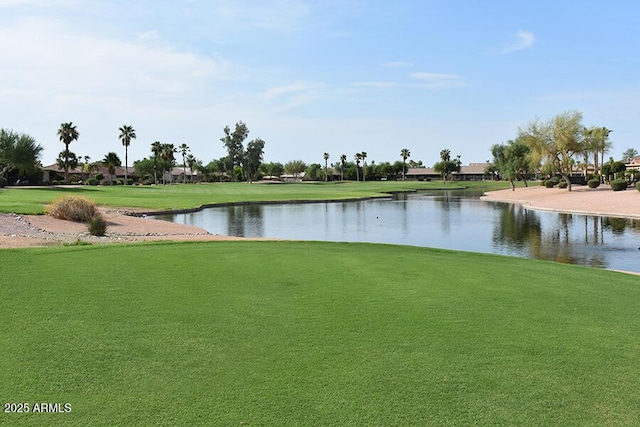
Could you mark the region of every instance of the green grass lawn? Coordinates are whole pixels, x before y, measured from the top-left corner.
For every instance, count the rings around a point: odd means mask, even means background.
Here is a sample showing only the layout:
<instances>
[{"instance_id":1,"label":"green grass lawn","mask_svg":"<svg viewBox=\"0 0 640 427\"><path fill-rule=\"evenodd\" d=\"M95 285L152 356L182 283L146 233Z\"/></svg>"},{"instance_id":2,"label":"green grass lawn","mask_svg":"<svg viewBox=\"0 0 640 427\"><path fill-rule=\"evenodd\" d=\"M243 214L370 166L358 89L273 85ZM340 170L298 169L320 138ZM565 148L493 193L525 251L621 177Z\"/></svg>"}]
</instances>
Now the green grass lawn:
<instances>
[{"instance_id":1,"label":"green grass lawn","mask_svg":"<svg viewBox=\"0 0 640 427\"><path fill-rule=\"evenodd\" d=\"M640 418L640 355L639 277L606 271L530 260L400 246L310 242L252 242L245 241L44 248L0 251L0 392L3 402L55 402L72 404L71 414L0 414L0 425L128 425L249 426L478 425L635 425Z\"/></svg>"},{"instance_id":2,"label":"green grass lawn","mask_svg":"<svg viewBox=\"0 0 640 427\"><path fill-rule=\"evenodd\" d=\"M0 189L0 211L5 213L38 214L44 213L45 205L64 195L81 195L89 198L101 205L117 207L132 207L153 210L184 209L196 208L206 204L237 202L289 201L304 200L330 200L375 197L381 197L385 192L438 189L459 189L467 187L482 189L493 189L508 188L508 182L449 182L445 184L441 182L349 182L339 183L264 184L230 183L154 186L80 186L69 188L53 187Z\"/></svg>"}]
</instances>

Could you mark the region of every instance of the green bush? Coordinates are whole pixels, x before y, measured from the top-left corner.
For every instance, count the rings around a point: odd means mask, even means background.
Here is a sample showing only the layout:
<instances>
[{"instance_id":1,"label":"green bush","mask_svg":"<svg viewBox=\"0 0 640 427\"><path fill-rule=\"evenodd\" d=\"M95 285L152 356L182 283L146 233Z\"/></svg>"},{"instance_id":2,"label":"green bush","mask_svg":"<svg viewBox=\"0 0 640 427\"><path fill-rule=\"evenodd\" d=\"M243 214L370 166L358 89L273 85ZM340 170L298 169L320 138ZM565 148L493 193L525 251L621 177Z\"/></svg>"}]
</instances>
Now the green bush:
<instances>
[{"instance_id":1,"label":"green bush","mask_svg":"<svg viewBox=\"0 0 640 427\"><path fill-rule=\"evenodd\" d=\"M568 185L566 181L563 180L558 183L558 187L562 189L567 188Z\"/></svg>"},{"instance_id":2,"label":"green bush","mask_svg":"<svg viewBox=\"0 0 640 427\"><path fill-rule=\"evenodd\" d=\"M627 188L627 181L624 179L616 179L611 182L611 189L614 191L619 191L626 190Z\"/></svg>"},{"instance_id":3,"label":"green bush","mask_svg":"<svg viewBox=\"0 0 640 427\"><path fill-rule=\"evenodd\" d=\"M98 213L89 219L88 224L87 222L89 233L94 236L104 236L107 228L107 223L105 219Z\"/></svg>"},{"instance_id":4,"label":"green bush","mask_svg":"<svg viewBox=\"0 0 640 427\"><path fill-rule=\"evenodd\" d=\"M639 192L640 190L640 182L637 182L636 184L636 188Z\"/></svg>"},{"instance_id":5,"label":"green bush","mask_svg":"<svg viewBox=\"0 0 640 427\"><path fill-rule=\"evenodd\" d=\"M97 214L96 205L94 202L86 198L73 196L63 196L53 202L48 212L52 216L59 219L81 222L87 222Z\"/></svg>"},{"instance_id":6,"label":"green bush","mask_svg":"<svg viewBox=\"0 0 640 427\"><path fill-rule=\"evenodd\" d=\"M593 189L598 188L600 184L600 180L596 178L592 178L594 179L590 179L587 183L588 187Z\"/></svg>"},{"instance_id":7,"label":"green bush","mask_svg":"<svg viewBox=\"0 0 640 427\"><path fill-rule=\"evenodd\" d=\"M558 182L555 181L551 179L549 180L544 181L544 184L546 188L553 188Z\"/></svg>"},{"instance_id":8,"label":"green bush","mask_svg":"<svg viewBox=\"0 0 640 427\"><path fill-rule=\"evenodd\" d=\"M94 177L90 177L92 178L88 178L85 182L85 185L90 185L95 186L99 184L99 180L96 178Z\"/></svg>"},{"instance_id":9,"label":"green bush","mask_svg":"<svg viewBox=\"0 0 640 427\"><path fill-rule=\"evenodd\" d=\"M541 180L540 183L541 186L546 186L547 180Z\"/></svg>"}]
</instances>

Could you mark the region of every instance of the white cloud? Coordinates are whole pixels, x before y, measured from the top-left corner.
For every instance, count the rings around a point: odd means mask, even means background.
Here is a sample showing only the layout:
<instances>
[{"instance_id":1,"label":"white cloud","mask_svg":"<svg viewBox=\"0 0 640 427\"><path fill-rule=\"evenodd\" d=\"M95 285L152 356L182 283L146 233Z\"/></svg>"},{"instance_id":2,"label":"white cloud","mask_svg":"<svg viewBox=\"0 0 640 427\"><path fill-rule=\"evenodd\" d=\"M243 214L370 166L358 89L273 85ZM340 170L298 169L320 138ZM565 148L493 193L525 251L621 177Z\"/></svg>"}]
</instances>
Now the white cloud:
<instances>
[{"instance_id":1,"label":"white cloud","mask_svg":"<svg viewBox=\"0 0 640 427\"><path fill-rule=\"evenodd\" d=\"M523 30L519 30L515 35L515 40L504 48L501 52L502 54L506 54L526 49L532 47L536 41L535 35L531 32Z\"/></svg>"},{"instance_id":2,"label":"white cloud","mask_svg":"<svg viewBox=\"0 0 640 427\"><path fill-rule=\"evenodd\" d=\"M310 103L322 97L322 90L328 87L320 83L314 83L298 81L288 85L276 86L269 88L263 92L261 97L269 104L280 104L271 111L273 113L279 113L293 109Z\"/></svg>"},{"instance_id":3,"label":"white cloud","mask_svg":"<svg viewBox=\"0 0 640 427\"><path fill-rule=\"evenodd\" d=\"M420 86L430 89L445 89L462 87L466 86L461 76L458 75L426 72L415 72L408 75L412 78L421 81Z\"/></svg>"},{"instance_id":4,"label":"white cloud","mask_svg":"<svg viewBox=\"0 0 640 427\"><path fill-rule=\"evenodd\" d=\"M54 22L40 19L19 20L14 26L0 28L0 51L4 52L0 60L0 88L3 81L15 89L32 95L37 94L44 99L50 99L59 93L71 96L78 93L92 97L127 97L142 92L150 96L177 94L187 95L197 92L205 82L227 77L230 65L223 61L215 61L187 52L176 51L166 47L151 47L144 44L124 40L110 39L70 33L65 27Z\"/></svg>"}]
</instances>

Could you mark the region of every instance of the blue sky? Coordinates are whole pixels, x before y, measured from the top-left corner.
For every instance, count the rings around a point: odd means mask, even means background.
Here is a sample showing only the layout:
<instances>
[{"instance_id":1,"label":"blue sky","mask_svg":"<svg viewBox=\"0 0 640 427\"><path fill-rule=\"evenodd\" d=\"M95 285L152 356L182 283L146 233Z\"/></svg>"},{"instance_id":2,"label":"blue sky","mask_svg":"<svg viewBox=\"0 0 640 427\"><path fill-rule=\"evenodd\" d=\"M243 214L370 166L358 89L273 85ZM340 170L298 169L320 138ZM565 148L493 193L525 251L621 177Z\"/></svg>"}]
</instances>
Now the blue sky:
<instances>
[{"instance_id":1,"label":"blue sky","mask_svg":"<svg viewBox=\"0 0 640 427\"><path fill-rule=\"evenodd\" d=\"M206 162L226 155L220 140L224 126L243 120L251 130L249 137L265 139L265 161L301 160L322 163L322 153L329 152L332 162L365 150L368 161L397 161L402 147L411 150L411 158L432 166L443 147L462 157L463 164L490 159L489 146L515 138L519 127L537 118L546 119L569 109L583 112L585 126L605 126L612 129L613 155L617 159L626 148L640 148L640 31L637 22L640 6L636 1L521 1L431 0L413 1L306 0L183 1L0 0L0 126L33 135L45 148L42 163L51 164L63 148L55 133L62 122L73 121L81 135L70 149L99 161L108 151L116 151L124 161L124 150L118 139L118 126L133 124L138 136L129 149L130 162L149 155L152 141L189 145L197 158Z\"/></svg>"}]
</instances>

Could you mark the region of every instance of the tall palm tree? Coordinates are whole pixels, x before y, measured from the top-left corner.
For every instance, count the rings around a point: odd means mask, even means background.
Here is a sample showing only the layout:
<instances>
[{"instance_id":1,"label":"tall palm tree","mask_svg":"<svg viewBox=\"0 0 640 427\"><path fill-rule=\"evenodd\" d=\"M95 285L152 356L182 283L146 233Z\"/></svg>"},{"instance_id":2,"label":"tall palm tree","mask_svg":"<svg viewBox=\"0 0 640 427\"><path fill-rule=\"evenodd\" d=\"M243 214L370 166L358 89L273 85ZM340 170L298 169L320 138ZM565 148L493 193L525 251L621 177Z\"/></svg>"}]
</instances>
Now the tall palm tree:
<instances>
[{"instance_id":1,"label":"tall palm tree","mask_svg":"<svg viewBox=\"0 0 640 427\"><path fill-rule=\"evenodd\" d=\"M605 153L609 151L612 147L612 143L608 139L611 132L613 132L612 130L605 127L595 128L595 140L599 151L601 155L601 160L600 165L604 165L604 157ZM604 177L601 176L601 182L604 182Z\"/></svg>"},{"instance_id":2,"label":"tall palm tree","mask_svg":"<svg viewBox=\"0 0 640 427\"><path fill-rule=\"evenodd\" d=\"M110 177L110 185L113 185L113 175L114 177L116 167L121 167L121 160L115 152L110 152L106 154L102 162L103 166L107 167Z\"/></svg>"},{"instance_id":3,"label":"tall palm tree","mask_svg":"<svg viewBox=\"0 0 640 427\"><path fill-rule=\"evenodd\" d=\"M186 161L190 169L190 182L193 183L193 173L194 167L197 163L197 160L193 154L189 153L186 159Z\"/></svg>"},{"instance_id":4,"label":"tall palm tree","mask_svg":"<svg viewBox=\"0 0 640 427\"><path fill-rule=\"evenodd\" d=\"M157 163L158 159L161 155L162 151L162 143L158 141L156 141L151 144L151 150L153 154L154 166L154 182L156 186L158 184L157 175Z\"/></svg>"},{"instance_id":5,"label":"tall palm tree","mask_svg":"<svg viewBox=\"0 0 640 427\"><path fill-rule=\"evenodd\" d=\"M360 153L361 158L363 162L363 174L362 172L363 178L363 182L367 181L366 180L366 161L367 153L363 151L363 152Z\"/></svg>"},{"instance_id":6,"label":"tall palm tree","mask_svg":"<svg viewBox=\"0 0 640 427\"><path fill-rule=\"evenodd\" d=\"M400 156L402 157L403 161L403 181L405 181L406 177L406 159L410 157L410 153L409 149L405 148L403 148L402 150L401 148Z\"/></svg>"},{"instance_id":7,"label":"tall palm tree","mask_svg":"<svg viewBox=\"0 0 640 427\"><path fill-rule=\"evenodd\" d=\"M132 139L136 139L136 135L135 130L132 126L128 125L124 125L119 128L120 133L119 137L122 143L125 148L125 178L124 185L127 185L128 181L128 148L130 144Z\"/></svg>"},{"instance_id":8,"label":"tall palm tree","mask_svg":"<svg viewBox=\"0 0 640 427\"><path fill-rule=\"evenodd\" d=\"M361 153L356 153L354 156L355 164L356 162L356 172L357 182L359 182L359 170L361 158Z\"/></svg>"},{"instance_id":9,"label":"tall palm tree","mask_svg":"<svg viewBox=\"0 0 640 427\"><path fill-rule=\"evenodd\" d=\"M327 165L329 157L330 157L329 153L325 152L324 154L323 152L323 158L325 162L325 182L327 182L328 178L328 174L327 169L328 169Z\"/></svg>"},{"instance_id":10,"label":"tall palm tree","mask_svg":"<svg viewBox=\"0 0 640 427\"><path fill-rule=\"evenodd\" d=\"M165 170L169 171L170 175L170 179L172 181L171 168L175 159L174 155L177 151L174 144L170 144L162 144L161 157L163 161L163 184L166 184L165 175Z\"/></svg>"},{"instance_id":11,"label":"tall palm tree","mask_svg":"<svg viewBox=\"0 0 640 427\"><path fill-rule=\"evenodd\" d=\"M184 144L181 144L179 148L179 152L181 153L183 161L183 183L186 183L186 157L189 151L189 147L187 144L183 143Z\"/></svg>"},{"instance_id":12,"label":"tall palm tree","mask_svg":"<svg viewBox=\"0 0 640 427\"><path fill-rule=\"evenodd\" d=\"M341 181L345 180L344 179L344 168L347 158L348 157L344 154L343 153L340 157L341 169Z\"/></svg>"},{"instance_id":13,"label":"tall palm tree","mask_svg":"<svg viewBox=\"0 0 640 427\"><path fill-rule=\"evenodd\" d=\"M65 143L65 162L64 166L65 172L65 183L69 185L69 144L79 138L79 133L75 125L71 122L67 122L61 124L60 128L58 129L57 133L61 142Z\"/></svg>"}]
</instances>

